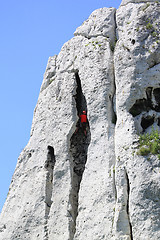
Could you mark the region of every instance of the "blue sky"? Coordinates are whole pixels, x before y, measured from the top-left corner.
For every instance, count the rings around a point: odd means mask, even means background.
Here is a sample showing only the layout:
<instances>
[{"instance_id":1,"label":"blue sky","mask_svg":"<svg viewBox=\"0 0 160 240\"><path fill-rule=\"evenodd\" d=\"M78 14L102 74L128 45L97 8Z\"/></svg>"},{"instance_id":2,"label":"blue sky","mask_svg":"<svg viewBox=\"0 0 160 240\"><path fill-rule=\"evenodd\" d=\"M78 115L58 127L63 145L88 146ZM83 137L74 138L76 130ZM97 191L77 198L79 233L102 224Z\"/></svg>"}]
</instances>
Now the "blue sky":
<instances>
[{"instance_id":1,"label":"blue sky","mask_svg":"<svg viewBox=\"0 0 160 240\"><path fill-rule=\"evenodd\" d=\"M61 0L57 1L49 0L0 0L0 75L1 81L0 96L0 110L1 114L0 121L0 132L1 134L0 143L0 211L1 211L7 195L12 176L16 166L18 156L28 142L30 136L30 132L34 109L38 98L40 88L47 63L49 57L59 53L61 48L65 42L72 38L73 34L77 27L81 25L89 16L94 10L103 7L113 7L118 8L121 2L121 0L72 0Z\"/></svg>"}]
</instances>

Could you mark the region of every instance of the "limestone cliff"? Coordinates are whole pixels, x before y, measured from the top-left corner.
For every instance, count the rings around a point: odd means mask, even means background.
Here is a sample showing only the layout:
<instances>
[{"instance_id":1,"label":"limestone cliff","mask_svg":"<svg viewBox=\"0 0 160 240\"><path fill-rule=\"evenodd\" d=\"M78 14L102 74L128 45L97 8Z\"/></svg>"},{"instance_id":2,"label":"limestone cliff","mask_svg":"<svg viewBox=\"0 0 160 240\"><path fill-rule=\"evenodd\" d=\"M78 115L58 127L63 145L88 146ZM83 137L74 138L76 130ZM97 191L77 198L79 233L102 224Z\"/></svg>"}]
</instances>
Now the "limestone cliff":
<instances>
[{"instance_id":1,"label":"limestone cliff","mask_svg":"<svg viewBox=\"0 0 160 240\"><path fill-rule=\"evenodd\" d=\"M139 148L139 134L150 132L152 128L160 129L160 1L123 0L119 9L109 8L104 8L94 11L86 21L76 30L73 38L64 44L58 56L50 57L47 66L39 97L34 113L30 139L27 145L20 155L17 164L12 180L7 198L0 217L0 240L7 240L36 240L103 240L160 240L160 164L159 155L151 153L147 155L138 154ZM81 128L76 131L79 115L83 109L87 112L88 123L87 128L87 135L85 136Z\"/></svg>"}]
</instances>

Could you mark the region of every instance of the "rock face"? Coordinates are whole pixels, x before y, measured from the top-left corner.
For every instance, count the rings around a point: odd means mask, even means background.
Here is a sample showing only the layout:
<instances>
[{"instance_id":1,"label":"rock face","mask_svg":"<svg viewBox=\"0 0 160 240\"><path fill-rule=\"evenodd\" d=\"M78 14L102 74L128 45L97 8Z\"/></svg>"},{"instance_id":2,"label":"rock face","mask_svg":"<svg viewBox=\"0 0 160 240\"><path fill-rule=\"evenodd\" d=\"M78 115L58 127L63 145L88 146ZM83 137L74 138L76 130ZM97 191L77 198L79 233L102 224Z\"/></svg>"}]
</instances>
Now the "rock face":
<instances>
[{"instance_id":1,"label":"rock face","mask_svg":"<svg viewBox=\"0 0 160 240\"><path fill-rule=\"evenodd\" d=\"M160 161L157 155L142 156L137 154L139 133L150 132L152 127L160 129L160 1L123 0L119 9L109 8L98 9L92 13L88 20L76 30L74 38L64 44L58 56L50 57L48 62L37 105L35 109L30 140L18 159L16 170L13 176L8 195L0 217L0 240L30 239L49 240L53 239L60 240L102 240L156 240L160 239ZM86 137L81 127L77 127L80 114L83 110L87 111L88 124Z\"/></svg>"}]
</instances>

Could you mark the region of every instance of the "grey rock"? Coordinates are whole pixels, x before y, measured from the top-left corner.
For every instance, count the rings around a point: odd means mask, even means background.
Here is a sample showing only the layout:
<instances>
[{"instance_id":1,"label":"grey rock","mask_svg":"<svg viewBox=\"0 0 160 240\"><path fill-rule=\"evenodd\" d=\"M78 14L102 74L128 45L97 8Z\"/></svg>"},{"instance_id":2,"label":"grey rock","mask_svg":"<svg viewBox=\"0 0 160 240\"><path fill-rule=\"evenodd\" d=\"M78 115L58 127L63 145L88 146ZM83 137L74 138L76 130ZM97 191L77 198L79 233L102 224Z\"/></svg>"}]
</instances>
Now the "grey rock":
<instances>
[{"instance_id":1,"label":"grey rock","mask_svg":"<svg viewBox=\"0 0 160 240\"><path fill-rule=\"evenodd\" d=\"M146 3L148 4L145 6L149 5L150 2L153 3L159 2L159 0L158 1L152 0L122 0L121 6L123 6L129 3Z\"/></svg>"},{"instance_id":2,"label":"grey rock","mask_svg":"<svg viewBox=\"0 0 160 240\"><path fill-rule=\"evenodd\" d=\"M87 38L95 37L99 36L103 36L108 38L113 42L115 39L115 30L114 32L115 26L115 15L116 9L114 8L102 8L94 11L84 23L79 27L77 29L74 34L75 36L79 35L83 36Z\"/></svg>"},{"instance_id":3,"label":"grey rock","mask_svg":"<svg viewBox=\"0 0 160 240\"><path fill-rule=\"evenodd\" d=\"M17 165L12 180L7 198L0 217L0 239L5 240L17 239L70 240L102 240L156 240L160 239L160 223L159 219L160 213L160 162L157 155L141 156L137 154L139 145L139 133L150 133L153 128L160 130L160 87L159 83L160 75L160 41L159 36L160 14L160 7L158 2L151 2L146 5L145 1L123 1L117 12L114 8L105 8L94 11L89 18L76 30L73 38L63 45L60 53L56 56L49 58L38 101L34 111L30 140L18 159ZM83 109L87 112L88 121L85 135L83 129L78 125L79 115Z\"/></svg>"}]
</instances>

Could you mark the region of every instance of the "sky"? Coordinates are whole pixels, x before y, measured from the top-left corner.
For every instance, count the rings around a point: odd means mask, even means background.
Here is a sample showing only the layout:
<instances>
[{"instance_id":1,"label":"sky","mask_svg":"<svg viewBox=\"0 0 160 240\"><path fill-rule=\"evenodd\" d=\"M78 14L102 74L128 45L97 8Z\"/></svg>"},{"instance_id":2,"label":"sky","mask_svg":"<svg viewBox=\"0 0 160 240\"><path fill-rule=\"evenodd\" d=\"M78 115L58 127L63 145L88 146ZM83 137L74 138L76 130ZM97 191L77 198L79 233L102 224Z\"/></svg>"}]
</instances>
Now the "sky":
<instances>
[{"instance_id":1,"label":"sky","mask_svg":"<svg viewBox=\"0 0 160 240\"><path fill-rule=\"evenodd\" d=\"M118 8L122 0L60 0L56 1L50 0L0 0L0 81L1 85L0 90L0 131L1 135L0 140L0 213L4 204L8 191L12 176L14 172L19 154L27 144L30 137L30 133L34 109L36 105L46 66L49 57L59 53L63 44L72 38L75 31L89 16L96 9L104 7L113 7Z\"/></svg>"}]
</instances>

